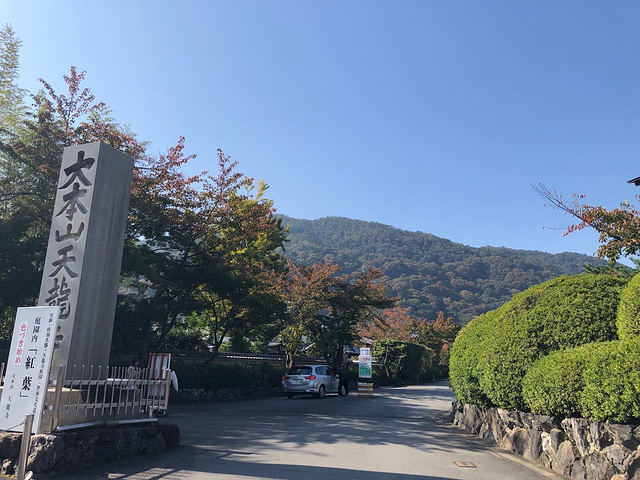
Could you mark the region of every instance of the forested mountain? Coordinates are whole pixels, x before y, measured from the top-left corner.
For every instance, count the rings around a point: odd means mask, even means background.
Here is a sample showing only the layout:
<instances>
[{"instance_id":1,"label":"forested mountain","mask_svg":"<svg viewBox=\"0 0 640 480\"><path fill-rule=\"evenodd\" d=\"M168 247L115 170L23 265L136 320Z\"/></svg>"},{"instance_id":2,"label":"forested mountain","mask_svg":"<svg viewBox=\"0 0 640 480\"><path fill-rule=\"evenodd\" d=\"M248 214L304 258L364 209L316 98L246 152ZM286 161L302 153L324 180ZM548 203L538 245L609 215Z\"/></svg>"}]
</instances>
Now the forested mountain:
<instances>
[{"instance_id":1,"label":"forested mountain","mask_svg":"<svg viewBox=\"0 0 640 480\"><path fill-rule=\"evenodd\" d=\"M380 269L387 280L391 295L400 297L400 306L411 306L415 316L435 320L438 311L442 311L448 316L453 316L458 323L465 324L479 314L499 307L515 294L531 286L564 274L576 274L584 271L583 263L601 264L595 257L574 253L549 254L541 252L492 247L474 248L426 233L406 231L382 224L337 217L329 217L316 220L305 220L282 216L284 224L290 225L289 241L286 245L285 255L300 264L310 265L316 262L331 261L341 265L343 274L372 267Z\"/></svg>"}]
</instances>

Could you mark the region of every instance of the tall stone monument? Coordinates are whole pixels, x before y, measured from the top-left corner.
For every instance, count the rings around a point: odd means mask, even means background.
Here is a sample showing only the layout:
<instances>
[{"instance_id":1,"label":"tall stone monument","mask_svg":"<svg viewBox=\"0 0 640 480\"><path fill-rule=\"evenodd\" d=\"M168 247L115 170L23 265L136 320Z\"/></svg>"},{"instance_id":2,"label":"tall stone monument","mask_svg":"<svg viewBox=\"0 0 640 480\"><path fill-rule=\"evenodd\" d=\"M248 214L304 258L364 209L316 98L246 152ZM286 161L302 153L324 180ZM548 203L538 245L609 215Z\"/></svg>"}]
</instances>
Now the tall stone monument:
<instances>
[{"instance_id":1,"label":"tall stone monument","mask_svg":"<svg viewBox=\"0 0 640 480\"><path fill-rule=\"evenodd\" d=\"M51 369L57 369L58 365L73 366L108 365L127 219L133 167L133 159L101 142L65 147L62 162L38 305L60 306L60 314Z\"/></svg>"}]
</instances>

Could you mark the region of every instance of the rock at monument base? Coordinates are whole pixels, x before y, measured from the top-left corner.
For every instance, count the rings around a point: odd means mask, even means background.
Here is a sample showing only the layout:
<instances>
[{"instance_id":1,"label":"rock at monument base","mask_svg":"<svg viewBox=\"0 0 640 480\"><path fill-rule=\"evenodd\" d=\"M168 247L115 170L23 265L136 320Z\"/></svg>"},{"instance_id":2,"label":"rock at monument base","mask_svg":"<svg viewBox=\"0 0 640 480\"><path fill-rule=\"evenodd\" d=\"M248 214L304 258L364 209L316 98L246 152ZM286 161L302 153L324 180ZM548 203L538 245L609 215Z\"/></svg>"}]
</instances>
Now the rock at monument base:
<instances>
[{"instance_id":1,"label":"rock at monument base","mask_svg":"<svg viewBox=\"0 0 640 480\"><path fill-rule=\"evenodd\" d=\"M0 438L0 452L1 458L7 458L11 459L15 458L19 455L20 451L21 442L22 434L18 433L9 432L5 432Z\"/></svg>"},{"instance_id":2,"label":"rock at monument base","mask_svg":"<svg viewBox=\"0 0 640 480\"><path fill-rule=\"evenodd\" d=\"M151 438L157 435L160 431L160 430L157 425L149 425L151 426L144 427L143 426L142 431L147 437L147 438Z\"/></svg>"},{"instance_id":3,"label":"rock at monument base","mask_svg":"<svg viewBox=\"0 0 640 480\"><path fill-rule=\"evenodd\" d=\"M115 435L114 448L116 453L116 457L121 458L127 458L136 456L142 452L147 443L147 438L141 429L133 428L123 428L117 430Z\"/></svg>"},{"instance_id":4,"label":"rock at monument base","mask_svg":"<svg viewBox=\"0 0 640 480\"><path fill-rule=\"evenodd\" d=\"M168 449L167 448L164 438L162 434L158 432L154 437L148 437L147 444L143 450L143 454L154 454L162 452Z\"/></svg>"},{"instance_id":5,"label":"rock at monument base","mask_svg":"<svg viewBox=\"0 0 640 480\"><path fill-rule=\"evenodd\" d=\"M111 462L120 458L129 458L142 454L158 453L179 446L180 433L177 425L171 424L157 423L152 425L146 424L139 426L89 428L81 430L34 435L32 437L29 456L27 460L27 469L33 472L39 478L75 473L81 469ZM7 475L14 475L17 468L22 434L9 432L0 432L0 444L10 456L0 457L2 461L0 473Z\"/></svg>"},{"instance_id":6,"label":"rock at monument base","mask_svg":"<svg viewBox=\"0 0 640 480\"><path fill-rule=\"evenodd\" d=\"M30 453L27 459L27 470L31 470L35 473L52 471L56 463L64 454L64 441L61 437L54 435L36 435L32 437L30 447Z\"/></svg>"},{"instance_id":7,"label":"rock at monument base","mask_svg":"<svg viewBox=\"0 0 640 480\"><path fill-rule=\"evenodd\" d=\"M178 427L174 424L161 424L161 429L167 448L171 449L179 447L180 437L180 432Z\"/></svg>"},{"instance_id":8,"label":"rock at monument base","mask_svg":"<svg viewBox=\"0 0 640 480\"><path fill-rule=\"evenodd\" d=\"M15 460L5 459L2 464L2 466L0 470L0 474L1 473L5 475L14 475L15 473Z\"/></svg>"},{"instance_id":9,"label":"rock at monument base","mask_svg":"<svg viewBox=\"0 0 640 480\"><path fill-rule=\"evenodd\" d=\"M78 471L86 466L84 459L87 451L83 452L74 448L69 448L64 451L63 457L59 460L55 466L55 471L60 474L69 474Z\"/></svg>"}]
</instances>

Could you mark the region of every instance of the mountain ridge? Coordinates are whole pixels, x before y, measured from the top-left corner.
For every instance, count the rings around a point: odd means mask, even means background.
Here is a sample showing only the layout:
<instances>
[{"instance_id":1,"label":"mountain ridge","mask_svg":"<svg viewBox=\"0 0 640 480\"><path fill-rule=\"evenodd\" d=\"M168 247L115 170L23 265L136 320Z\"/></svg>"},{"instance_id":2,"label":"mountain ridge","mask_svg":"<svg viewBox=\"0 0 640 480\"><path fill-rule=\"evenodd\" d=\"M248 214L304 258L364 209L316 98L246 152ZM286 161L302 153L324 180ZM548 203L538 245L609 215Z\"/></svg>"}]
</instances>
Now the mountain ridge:
<instances>
[{"instance_id":1,"label":"mountain ridge","mask_svg":"<svg viewBox=\"0 0 640 480\"><path fill-rule=\"evenodd\" d=\"M533 250L520 250L494 246L472 247L424 232L410 231L379 223L332 216L311 220L300 219L279 214L283 224L289 224L289 240L285 246L284 255L298 263L308 265L317 262L331 261L339 264L345 274L373 267L382 271L389 287L389 294L400 297L399 305L412 308L413 315L434 320L439 310L453 317L461 324L465 324L477 315L496 308L507 301L515 294L531 286L561 275L572 275L584 271L584 263L601 264L600 260L592 256L570 252L554 254Z\"/></svg>"}]
</instances>

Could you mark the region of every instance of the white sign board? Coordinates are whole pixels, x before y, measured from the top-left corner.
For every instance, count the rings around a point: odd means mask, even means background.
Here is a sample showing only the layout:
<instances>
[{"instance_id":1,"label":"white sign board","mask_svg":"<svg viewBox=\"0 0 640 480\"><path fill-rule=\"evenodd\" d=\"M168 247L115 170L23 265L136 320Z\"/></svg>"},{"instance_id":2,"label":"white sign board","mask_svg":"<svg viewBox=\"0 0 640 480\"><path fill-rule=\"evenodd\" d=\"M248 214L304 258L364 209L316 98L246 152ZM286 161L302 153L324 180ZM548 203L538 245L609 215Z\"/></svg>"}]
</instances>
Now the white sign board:
<instances>
[{"instance_id":1,"label":"white sign board","mask_svg":"<svg viewBox=\"0 0 640 480\"><path fill-rule=\"evenodd\" d=\"M359 378L372 378L372 356L371 358L370 348L360 348L359 363Z\"/></svg>"},{"instance_id":2,"label":"white sign board","mask_svg":"<svg viewBox=\"0 0 640 480\"><path fill-rule=\"evenodd\" d=\"M40 425L46 392L50 367L60 308L56 305L47 307L19 307L17 312L0 405L0 430L22 432L25 415L34 414L32 433L37 433Z\"/></svg>"}]
</instances>

